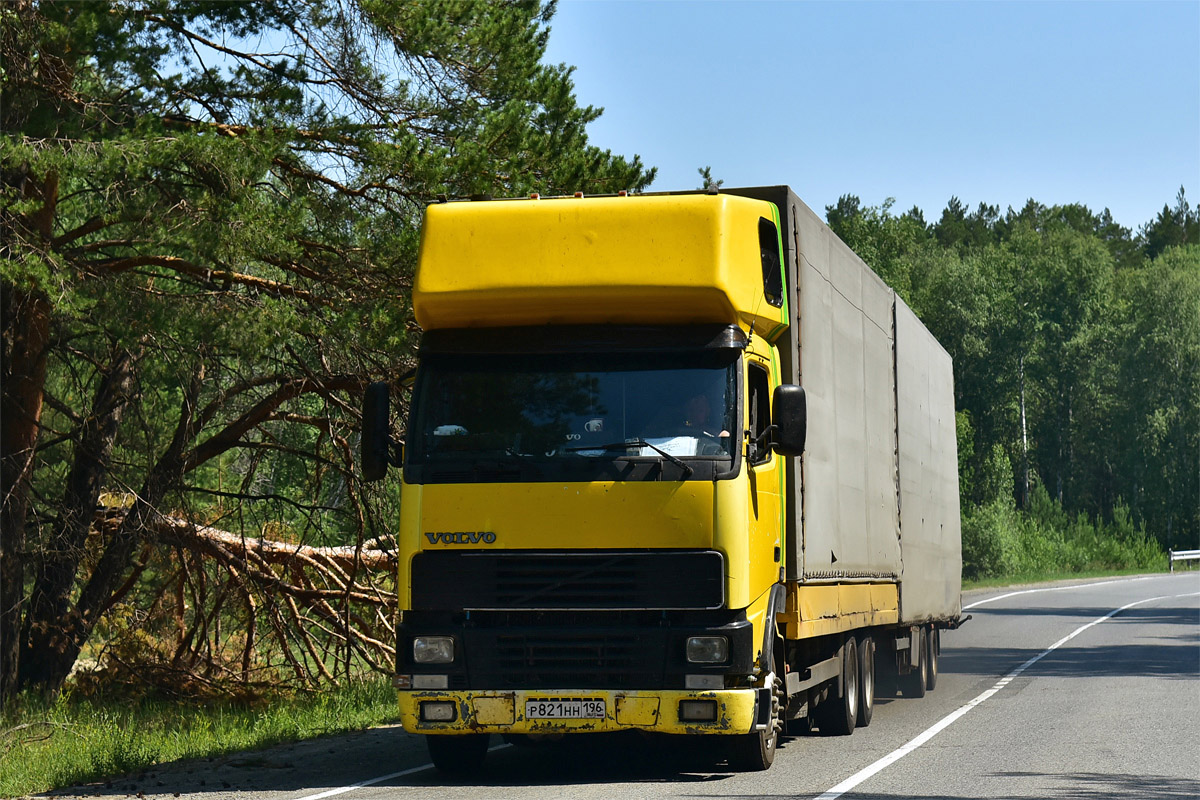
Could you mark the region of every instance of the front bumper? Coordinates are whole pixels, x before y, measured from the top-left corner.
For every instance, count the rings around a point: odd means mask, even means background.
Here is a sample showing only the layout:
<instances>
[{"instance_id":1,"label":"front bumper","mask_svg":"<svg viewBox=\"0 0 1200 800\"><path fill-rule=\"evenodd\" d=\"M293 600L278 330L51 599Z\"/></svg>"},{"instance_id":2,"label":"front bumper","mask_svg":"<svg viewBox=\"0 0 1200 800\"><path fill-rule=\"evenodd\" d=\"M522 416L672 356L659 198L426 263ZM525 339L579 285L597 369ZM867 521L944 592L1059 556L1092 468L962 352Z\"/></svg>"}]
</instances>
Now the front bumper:
<instances>
[{"instance_id":1,"label":"front bumper","mask_svg":"<svg viewBox=\"0 0 1200 800\"><path fill-rule=\"evenodd\" d=\"M406 732L428 734L485 733L554 734L642 730L673 734L744 734L756 729L759 691L752 688L706 691L640 691L586 690L450 691L403 690L398 692L401 721ZM565 698L605 701L605 717L588 719L527 719L524 714L527 700L555 700ZM716 702L716 720L702 722L681 719L680 702L697 700ZM456 707L455 719L446 723L421 720L421 703L430 701L453 702Z\"/></svg>"}]
</instances>

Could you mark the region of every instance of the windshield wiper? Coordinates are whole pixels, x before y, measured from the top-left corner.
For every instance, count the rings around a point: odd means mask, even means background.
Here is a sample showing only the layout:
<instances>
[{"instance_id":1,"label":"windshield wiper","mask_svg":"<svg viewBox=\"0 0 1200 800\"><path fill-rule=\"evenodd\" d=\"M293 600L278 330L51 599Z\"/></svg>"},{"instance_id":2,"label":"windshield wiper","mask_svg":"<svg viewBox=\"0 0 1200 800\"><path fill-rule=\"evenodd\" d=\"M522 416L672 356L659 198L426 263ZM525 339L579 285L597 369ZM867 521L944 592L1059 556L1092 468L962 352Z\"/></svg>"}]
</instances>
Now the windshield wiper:
<instances>
[{"instance_id":1,"label":"windshield wiper","mask_svg":"<svg viewBox=\"0 0 1200 800\"><path fill-rule=\"evenodd\" d=\"M591 450L608 450L627 449L631 447L647 447L653 450L672 463L684 470L685 477L689 477L694 473L694 469L684 461L649 442L643 439L631 439L626 441L614 442L605 444L577 446L565 448L566 452L577 452Z\"/></svg>"}]
</instances>

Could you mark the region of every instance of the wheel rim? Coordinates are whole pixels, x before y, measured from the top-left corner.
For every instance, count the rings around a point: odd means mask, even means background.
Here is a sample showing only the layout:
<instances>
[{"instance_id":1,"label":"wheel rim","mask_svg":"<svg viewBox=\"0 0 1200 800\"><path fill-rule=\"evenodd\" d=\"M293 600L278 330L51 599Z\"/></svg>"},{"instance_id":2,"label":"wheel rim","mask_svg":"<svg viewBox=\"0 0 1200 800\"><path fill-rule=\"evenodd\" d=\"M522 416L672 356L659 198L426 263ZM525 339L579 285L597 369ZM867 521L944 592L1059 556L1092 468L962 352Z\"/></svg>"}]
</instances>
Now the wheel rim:
<instances>
[{"instance_id":1,"label":"wheel rim","mask_svg":"<svg viewBox=\"0 0 1200 800\"><path fill-rule=\"evenodd\" d=\"M927 683L929 671L929 665L927 641L927 637L924 629L921 629L920 636L920 675L923 683Z\"/></svg>"},{"instance_id":2,"label":"wheel rim","mask_svg":"<svg viewBox=\"0 0 1200 800\"><path fill-rule=\"evenodd\" d=\"M860 664L860 671L862 675L862 684L859 688L862 693L862 700L864 708L873 707L874 688L873 643L869 639L864 642L859 654Z\"/></svg>"},{"instance_id":3,"label":"wheel rim","mask_svg":"<svg viewBox=\"0 0 1200 800\"><path fill-rule=\"evenodd\" d=\"M938 640L939 636L936 630L931 629L927 636L927 651L928 657L927 680L927 686L936 683L939 665L938 664L939 653Z\"/></svg>"},{"instance_id":4,"label":"wheel rim","mask_svg":"<svg viewBox=\"0 0 1200 800\"><path fill-rule=\"evenodd\" d=\"M846 641L846 652L843 669L845 683L844 700L849 715L857 715L859 685L858 684L859 671L858 656L855 640L851 638Z\"/></svg>"}]
</instances>

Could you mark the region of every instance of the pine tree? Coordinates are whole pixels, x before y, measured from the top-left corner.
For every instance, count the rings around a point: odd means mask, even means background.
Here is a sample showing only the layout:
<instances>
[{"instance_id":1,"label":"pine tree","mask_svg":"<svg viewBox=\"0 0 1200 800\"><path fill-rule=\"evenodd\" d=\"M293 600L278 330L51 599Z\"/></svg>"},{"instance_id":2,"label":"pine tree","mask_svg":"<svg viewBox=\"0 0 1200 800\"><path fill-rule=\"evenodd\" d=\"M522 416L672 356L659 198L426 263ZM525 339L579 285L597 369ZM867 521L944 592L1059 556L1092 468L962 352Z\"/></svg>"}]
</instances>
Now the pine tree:
<instances>
[{"instance_id":1,"label":"pine tree","mask_svg":"<svg viewBox=\"0 0 1200 800\"><path fill-rule=\"evenodd\" d=\"M285 514L303 535L361 534L370 521L351 495L355 391L369 379L394 375L411 359L413 326L408 300L422 208L436 197L639 190L652 181L654 170L589 144L585 127L601 110L576 104L570 67L541 64L554 5L537 2L338 0L210 3L198 0L68 3L19 1L0 8L3 103L0 107L0 273L3 295L3 593L0 597L0 696L7 698L20 686L59 687L100 617L136 582L147 531L158 514L183 511L208 519L233 509L250 525ZM97 542L88 536L113 493L128 498L120 523Z\"/></svg>"}]
</instances>

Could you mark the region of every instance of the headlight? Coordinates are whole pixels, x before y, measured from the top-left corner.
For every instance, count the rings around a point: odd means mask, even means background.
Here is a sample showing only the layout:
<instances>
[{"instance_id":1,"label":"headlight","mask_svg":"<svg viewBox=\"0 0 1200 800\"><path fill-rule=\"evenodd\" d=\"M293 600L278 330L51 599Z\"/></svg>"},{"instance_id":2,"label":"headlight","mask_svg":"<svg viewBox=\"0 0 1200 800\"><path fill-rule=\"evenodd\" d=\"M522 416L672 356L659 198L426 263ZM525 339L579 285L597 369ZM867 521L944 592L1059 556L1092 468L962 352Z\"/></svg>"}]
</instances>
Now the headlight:
<instances>
[{"instance_id":1,"label":"headlight","mask_svg":"<svg viewBox=\"0 0 1200 800\"><path fill-rule=\"evenodd\" d=\"M717 664L727 662L729 654L729 647L728 638L724 636L697 636L688 638L686 646L686 657L688 662Z\"/></svg>"},{"instance_id":2,"label":"headlight","mask_svg":"<svg viewBox=\"0 0 1200 800\"><path fill-rule=\"evenodd\" d=\"M413 659L415 663L432 664L450 663L454 661L455 646L453 637L447 636L419 636L413 638Z\"/></svg>"}]
</instances>

